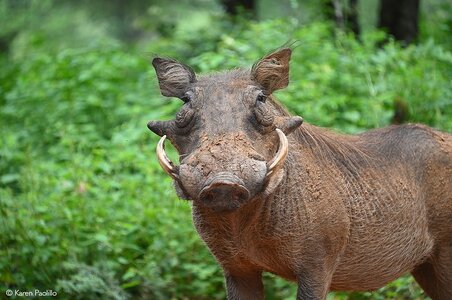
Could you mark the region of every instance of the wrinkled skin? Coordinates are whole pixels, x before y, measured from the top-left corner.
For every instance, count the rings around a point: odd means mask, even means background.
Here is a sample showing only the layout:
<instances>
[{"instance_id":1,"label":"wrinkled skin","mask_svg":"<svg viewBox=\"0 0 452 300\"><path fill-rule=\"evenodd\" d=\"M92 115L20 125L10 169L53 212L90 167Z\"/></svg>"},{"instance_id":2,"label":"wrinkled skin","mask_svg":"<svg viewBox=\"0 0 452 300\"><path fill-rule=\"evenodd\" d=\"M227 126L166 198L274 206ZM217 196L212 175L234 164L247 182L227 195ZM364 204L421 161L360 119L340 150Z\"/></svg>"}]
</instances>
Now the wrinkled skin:
<instances>
[{"instance_id":1,"label":"wrinkled skin","mask_svg":"<svg viewBox=\"0 0 452 300\"><path fill-rule=\"evenodd\" d=\"M290 49L284 48L265 57L256 63L250 71L236 70L198 78L189 67L170 59L154 58L153 63L163 96L179 98L185 102L174 120L148 122L149 129L161 136L157 152L160 164L173 179L179 197L193 201L193 218L196 229L224 270L228 299L262 299L264 293L261 276L263 272L271 272L299 284L297 299L325 299L329 290L370 290L378 288L409 271L432 299L452 299L452 136L421 125L407 125L384 128L353 136L340 135L302 122L301 117L291 117L274 99L271 93L288 85ZM166 158L163 147L167 137L180 153L180 165L176 166Z\"/></svg>"}]
</instances>

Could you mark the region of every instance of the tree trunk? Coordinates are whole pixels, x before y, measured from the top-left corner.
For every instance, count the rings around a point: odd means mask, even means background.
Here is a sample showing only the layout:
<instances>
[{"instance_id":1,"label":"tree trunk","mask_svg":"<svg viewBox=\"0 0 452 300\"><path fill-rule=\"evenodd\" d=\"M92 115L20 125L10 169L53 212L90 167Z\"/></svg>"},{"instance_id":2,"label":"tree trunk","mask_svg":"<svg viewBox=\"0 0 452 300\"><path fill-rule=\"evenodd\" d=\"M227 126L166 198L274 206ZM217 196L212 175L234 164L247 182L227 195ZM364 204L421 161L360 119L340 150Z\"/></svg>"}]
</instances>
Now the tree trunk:
<instances>
[{"instance_id":1,"label":"tree trunk","mask_svg":"<svg viewBox=\"0 0 452 300\"><path fill-rule=\"evenodd\" d=\"M234 16L240 13L240 12L244 12L252 14L254 17L255 13L255 0L222 0L221 2L227 13Z\"/></svg>"},{"instance_id":2,"label":"tree trunk","mask_svg":"<svg viewBox=\"0 0 452 300\"><path fill-rule=\"evenodd\" d=\"M418 33L418 20L420 0L380 0L380 9L378 27L385 30L397 40L401 42L405 46L416 41Z\"/></svg>"},{"instance_id":3,"label":"tree trunk","mask_svg":"<svg viewBox=\"0 0 452 300\"><path fill-rule=\"evenodd\" d=\"M334 20L336 27L337 28L341 30L345 29L344 22L343 12L341 2L340 0L327 0L326 3L326 12L328 19L333 20Z\"/></svg>"},{"instance_id":4,"label":"tree trunk","mask_svg":"<svg viewBox=\"0 0 452 300\"><path fill-rule=\"evenodd\" d=\"M350 0L349 3L349 7L347 11L346 18L346 20L347 28L353 32L357 38L360 36L360 29L359 20L358 15L359 17L358 10L358 0Z\"/></svg>"},{"instance_id":5,"label":"tree trunk","mask_svg":"<svg viewBox=\"0 0 452 300\"><path fill-rule=\"evenodd\" d=\"M340 30L344 30L353 32L357 38L359 38L360 32L359 18L358 7L358 0L349 0L347 7L343 7L341 0L326 0L325 5L325 10L327 18L331 20L334 20L336 28Z\"/></svg>"}]
</instances>

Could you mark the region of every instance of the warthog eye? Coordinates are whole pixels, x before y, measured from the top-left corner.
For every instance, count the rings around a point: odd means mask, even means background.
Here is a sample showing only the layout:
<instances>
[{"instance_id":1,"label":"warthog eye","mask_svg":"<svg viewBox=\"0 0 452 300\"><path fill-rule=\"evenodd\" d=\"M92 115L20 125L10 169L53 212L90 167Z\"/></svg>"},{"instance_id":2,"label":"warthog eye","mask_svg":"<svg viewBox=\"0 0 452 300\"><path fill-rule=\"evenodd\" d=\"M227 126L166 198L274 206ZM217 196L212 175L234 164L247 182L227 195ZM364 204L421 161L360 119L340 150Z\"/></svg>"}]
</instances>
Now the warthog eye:
<instances>
[{"instance_id":1,"label":"warthog eye","mask_svg":"<svg viewBox=\"0 0 452 300\"><path fill-rule=\"evenodd\" d=\"M265 102L267 98L267 96L262 93L261 93L259 94L258 95L256 101L258 102L265 103Z\"/></svg>"},{"instance_id":2,"label":"warthog eye","mask_svg":"<svg viewBox=\"0 0 452 300\"><path fill-rule=\"evenodd\" d=\"M187 103L192 100L192 96L193 97L191 92L187 92L181 97L179 98L185 103Z\"/></svg>"}]
</instances>

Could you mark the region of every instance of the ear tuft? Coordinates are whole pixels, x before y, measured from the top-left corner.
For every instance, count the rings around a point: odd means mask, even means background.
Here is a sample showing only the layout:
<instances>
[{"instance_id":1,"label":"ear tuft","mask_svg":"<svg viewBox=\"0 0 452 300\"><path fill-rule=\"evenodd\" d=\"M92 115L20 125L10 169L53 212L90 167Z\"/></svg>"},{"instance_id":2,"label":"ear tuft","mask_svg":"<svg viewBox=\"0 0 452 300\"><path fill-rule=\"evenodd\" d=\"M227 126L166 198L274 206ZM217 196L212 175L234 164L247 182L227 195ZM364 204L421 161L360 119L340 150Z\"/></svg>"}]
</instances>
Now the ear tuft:
<instances>
[{"instance_id":1,"label":"ear tuft","mask_svg":"<svg viewBox=\"0 0 452 300\"><path fill-rule=\"evenodd\" d=\"M156 72L158 79L161 92L163 96L170 97L175 97L182 98L189 89L192 83L196 82L196 76L194 72L190 67L180 63L174 60L170 59L160 58L158 57L153 59L152 64Z\"/></svg>"},{"instance_id":2,"label":"ear tuft","mask_svg":"<svg viewBox=\"0 0 452 300\"><path fill-rule=\"evenodd\" d=\"M292 50L289 48L284 48L279 50L268 55L253 65L251 73L252 78L264 88L268 94L271 94L273 91L287 87L289 80L289 63L291 56Z\"/></svg>"}]
</instances>

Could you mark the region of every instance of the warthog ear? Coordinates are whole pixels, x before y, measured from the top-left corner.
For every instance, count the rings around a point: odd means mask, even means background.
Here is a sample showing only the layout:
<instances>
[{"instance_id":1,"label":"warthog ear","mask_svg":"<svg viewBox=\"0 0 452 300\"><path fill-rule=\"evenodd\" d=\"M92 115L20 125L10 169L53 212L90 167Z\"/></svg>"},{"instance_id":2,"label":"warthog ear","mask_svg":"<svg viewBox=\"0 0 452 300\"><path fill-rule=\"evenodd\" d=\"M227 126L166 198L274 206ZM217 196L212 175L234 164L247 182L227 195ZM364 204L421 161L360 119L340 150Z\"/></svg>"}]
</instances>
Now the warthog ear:
<instances>
[{"instance_id":1,"label":"warthog ear","mask_svg":"<svg viewBox=\"0 0 452 300\"><path fill-rule=\"evenodd\" d=\"M170 97L175 97L182 98L187 91L192 83L196 82L196 77L194 71L190 67L171 59L166 59L157 57L153 59L152 64L155 69L158 79L161 92L163 96Z\"/></svg>"},{"instance_id":2,"label":"warthog ear","mask_svg":"<svg viewBox=\"0 0 452 300\"><path fill-rule=\"evenodd\" d=\"M263 87L268 94L271 94L273 91L287 87L289 80L289 63L292 51L290 48L284 48L279 50L268 55L253 65L251 72L252 78Z\"/></svg>"}]
</instances>

